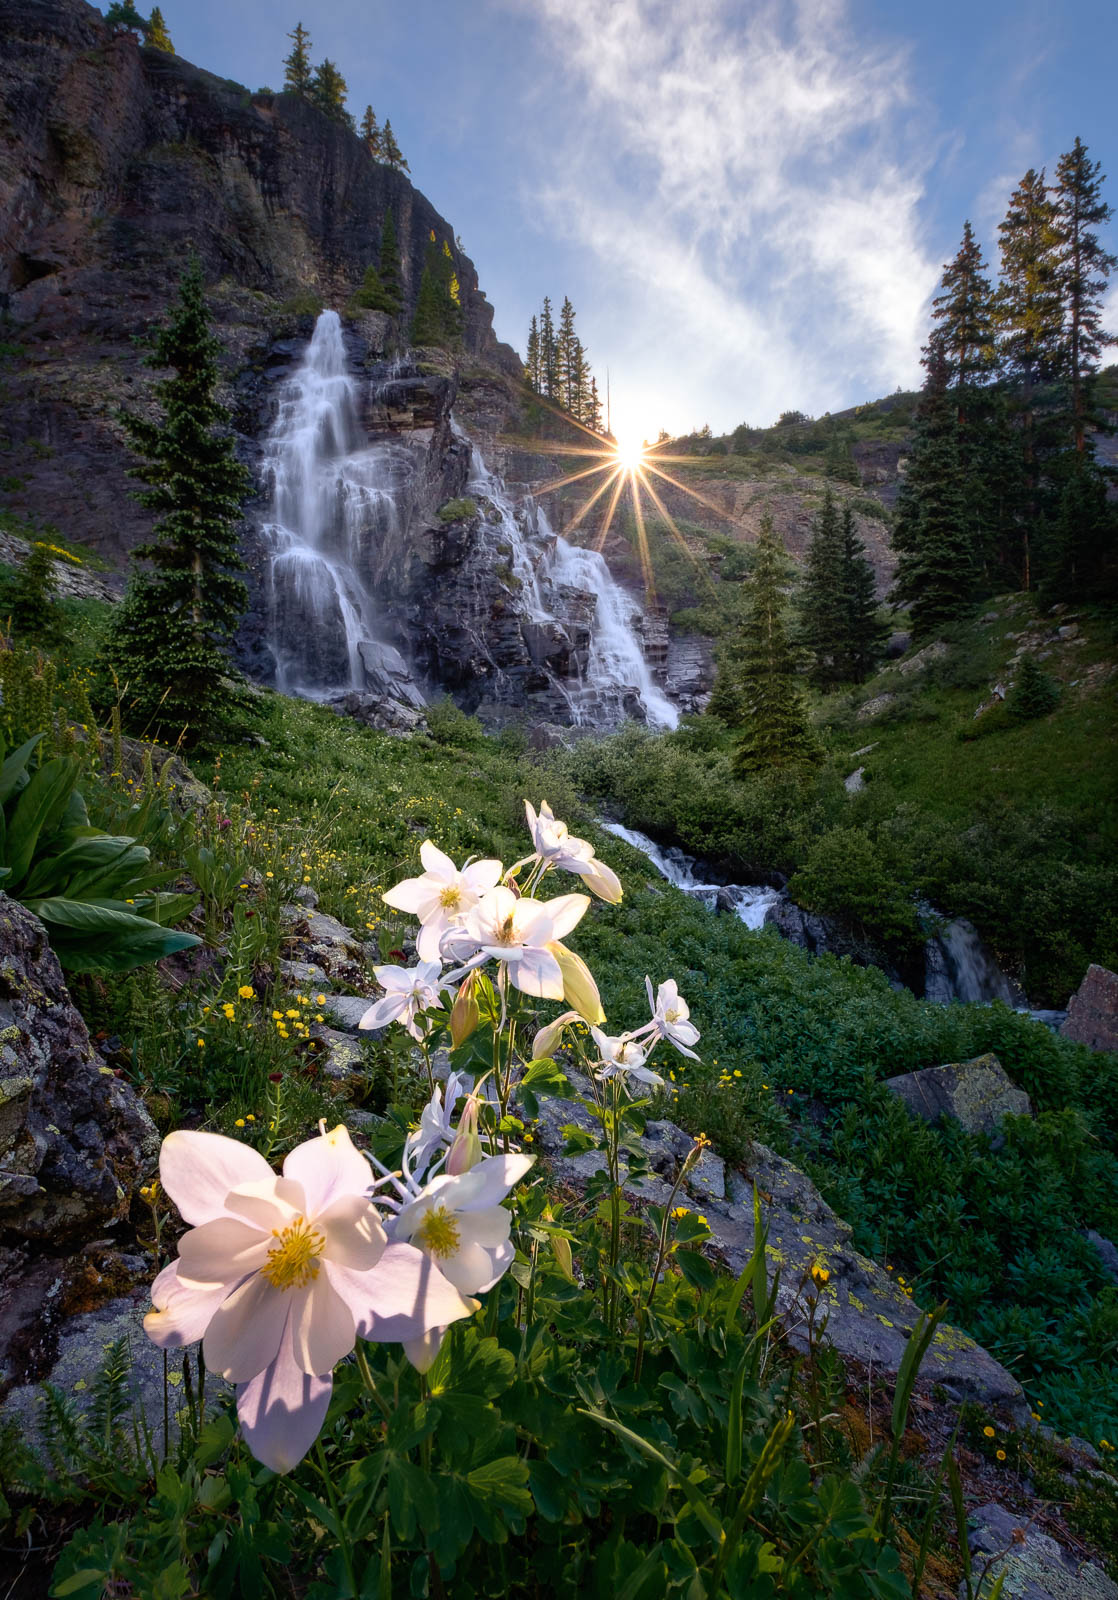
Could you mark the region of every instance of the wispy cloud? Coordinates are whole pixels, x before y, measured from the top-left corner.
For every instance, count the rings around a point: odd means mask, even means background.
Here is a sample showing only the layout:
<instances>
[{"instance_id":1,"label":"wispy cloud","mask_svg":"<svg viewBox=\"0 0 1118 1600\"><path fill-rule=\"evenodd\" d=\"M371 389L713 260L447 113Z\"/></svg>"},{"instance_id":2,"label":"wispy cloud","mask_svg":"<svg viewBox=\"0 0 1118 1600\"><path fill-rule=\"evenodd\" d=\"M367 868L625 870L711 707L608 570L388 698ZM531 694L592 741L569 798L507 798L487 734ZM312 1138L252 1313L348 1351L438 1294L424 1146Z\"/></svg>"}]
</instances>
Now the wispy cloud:
<instances>
[{"instance_id":1,"label":"wispy cloud","mask_svg":"<svg viewBox=\"0 0 1118 1600\"><path fill-rule=\"evenodd\" d=\"M641 426L768 420L791 404L817 411L839 404L859 386L865 396L916 380L927 305L941 267L921 235L920 208L930 151L909 89L909 65L902 51L868 42L853 25L844 0L696 0L512 0L541 18L573 108L542 199L544 223L590 253L597 266L595 304L580 307L582 328L599 362L608 351L624 409Z\"/></svg>"}]
</instances>

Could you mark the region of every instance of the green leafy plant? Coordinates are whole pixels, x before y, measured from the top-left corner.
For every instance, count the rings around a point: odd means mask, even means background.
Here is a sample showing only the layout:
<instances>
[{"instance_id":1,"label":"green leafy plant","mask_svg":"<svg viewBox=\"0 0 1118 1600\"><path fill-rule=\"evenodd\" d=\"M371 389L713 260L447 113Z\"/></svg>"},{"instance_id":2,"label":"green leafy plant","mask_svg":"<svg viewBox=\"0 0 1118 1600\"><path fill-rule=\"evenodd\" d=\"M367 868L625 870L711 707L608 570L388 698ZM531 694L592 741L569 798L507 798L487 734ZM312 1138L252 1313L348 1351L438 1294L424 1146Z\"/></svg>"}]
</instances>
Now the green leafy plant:
<instances>
[{"instance_id":1,"label":"green leafy plant","mask_svg":"<svg viewBox=\"0 0 1118 1600\"><path fill-rule=\"evenodd\" d=\"M149 850L129 836L112 836L90 826L85 801L77 787L82 765L76 758L53 758L30 773L31 760L43 736L36 735L4 759L0 771L0 882L7 894L23 903L45 923L54 950L63 966L71 971L124 971L199 944L197 935L174 931L169 925L182 918L194 903L194 896L162 894L159 890L174 874L152 869ZM0 739L0 757L7 751Z\"/></svg>"}]
</instances>

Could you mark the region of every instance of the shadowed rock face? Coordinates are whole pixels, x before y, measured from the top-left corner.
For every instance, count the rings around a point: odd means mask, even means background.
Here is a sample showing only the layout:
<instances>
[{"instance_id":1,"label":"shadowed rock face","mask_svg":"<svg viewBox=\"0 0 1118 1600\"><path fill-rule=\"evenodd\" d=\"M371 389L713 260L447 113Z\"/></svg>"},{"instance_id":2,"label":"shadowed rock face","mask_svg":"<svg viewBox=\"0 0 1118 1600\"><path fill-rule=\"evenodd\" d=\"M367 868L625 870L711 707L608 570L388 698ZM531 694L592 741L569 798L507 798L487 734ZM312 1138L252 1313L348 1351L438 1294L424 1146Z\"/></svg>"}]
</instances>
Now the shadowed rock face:
<instances>
[{"instance_id":1,"label":"shadowed rock face","mask_svg":"<svg viewBox=\"0 0 1118 1600\"><path fill-rule=\"evenodd\" d=\"M231 373L263 362L275 337L307 337L311 322L285 301L307 294L341 307L378 254L384 216L392 209L399 239L405 305L401 321L410 321L430 234L450 247L461 291L466 352L515 375L520 362L492 333L492 311L450 226L404 176L373 160L361 140L293 95L256 94L108 28L99 13L81 0L7 0L0 21L0 300L12 318L4 338L22 348L6 372L8 399L0 472L23 479L12 506L54 520L116 561L149 532L149 519L129 497L128 458L114 411L122 404L143 411L153 380L131 340L163 316L189 250L198 251ZM238 426L249 434L257 403L250 376L232 393Z\"/></svg>"}]
</instances>

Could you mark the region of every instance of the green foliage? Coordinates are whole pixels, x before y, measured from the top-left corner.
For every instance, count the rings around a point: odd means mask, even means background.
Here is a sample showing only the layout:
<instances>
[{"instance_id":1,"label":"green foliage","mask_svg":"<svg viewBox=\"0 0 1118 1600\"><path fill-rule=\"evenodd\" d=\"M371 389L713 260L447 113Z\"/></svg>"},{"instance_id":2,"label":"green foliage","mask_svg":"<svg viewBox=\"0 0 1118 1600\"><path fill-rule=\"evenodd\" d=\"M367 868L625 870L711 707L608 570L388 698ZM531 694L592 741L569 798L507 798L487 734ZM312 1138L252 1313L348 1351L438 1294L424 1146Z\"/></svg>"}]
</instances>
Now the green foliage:
<instances>
[{"instance_id":1,"label":"green foliage","mask_svg":"<svg viewBox=\"0 0 1118 1600\"><path fill-rule=\"evenodd\" d=\"M905 880L903 862L898 853L860 831L849 827L837 827L820 836L809 848L788 889L794 900L809 910L853 920L863 935L877 937L890 949L907 954L922 938L910 885Z\"/></svg>"},{"instance_id":2,"label":"green foliage","mask_svg":"<svg viewBox=\"0 0 1118 1600\"><path fill-rule=\"evenodd\" d=\"M5 893L20 901L44 922L51 944L63 967L75 972L127 970L199 944L197 935L169 931L168 925L182 919L195 903L193 897L158 893L172 874L152 870L149 850L129 836L111 836L90 825L85 802L77 788L82 764L76 759L53 758L31 771L32 759L43 735L37 735L9 755L0 740L0 882Z\"/></svg>"},{"instance_id":3,"label":"green foliage","mask_svg":"<svg viewBox=\"0 0 1118 1600\"><path fill-rule=\"evenodd\" d=\"M356 130L353 117L346 109L347 84L338 67L328 57L314 69L307 92L307 99L332 120L340 123L352 132Z\"/></svg>"},{"instance_id":4,"label":"green foliage","mask_svg":"<svg viewBox=\"0 0 1118 1600\"><path fill-rule=\"evenodd\" d=\"M1047 715L1054 710L1060 699L1059 685L1040 665L1033 655L1026 653L1021 660L1016 680L1006 702L1008 711L1013 720L1026 721Z\"/></svg>"},{"instance_id":5,"label":"green foliage","mask_svg":"<svg viewBox=\"0 0 1118 1600\"><path fill-rule=\"evenodd\" d=\"M454 261L448 241L439 246L433 230L427 247L410 334L411 344L422 347L452 347L460 338L463 327L460 292Z\"/></svg>"},{"instance_id":6,"label":"green foliage","mask_svg":"<svg viewBox=\"0 0 1118 1600\"><path fill-rule=\"evenodd\" d=\"M144 461L132 472L149 486L138 497L157 516L154 540L136 549L127 592L113 618L105 652L105 666L114 676L131 724L141 730L180 736L186 729L193 741L213 740L244 725L251 703L234 678L228 652L246 600L237 545L237 528L251 480L235 456L233 439L225 430L229 412L216 400L219 344L210 331L200 263L194 258L182 278L178 302L165 326L154 336L151 364L174 372L155 386L164 414L161 422L123 413L125 429Z\"/></svg>"},{"instance_id":7,"label":"green foliage","mask_svg":"<svg viewBox=\"0 0 1118 1600\"><path fill-rule=\"evenodd\" d=\"M35 540L10 590L9 617L12 628L20 638L41 643L57 643L60 633L60 617L55 600L58 584L54 555L47 544Z\"/></svg>"},{"instance_id":8,"label":"green foliage","mask_svg":"<svg viewBox=\"0 0 1118 1600\"><path fill-rule=\"evenodd\" d=\"M284 62L285 73L284 80L284 89L305 97L310 97L312 82L312 70L309 53L311 42L309 34L299 21L293 31L286 36L292 41L292 50Z\"/></svg>"},{"instance_id":9,"label":"green foliage","mask_svg":"<svg viewBox=\"0 0 1118 1600\"><path fill-rule=\"evenodd\" d=\"M477 515L477 504L473 499L465 497L449 501L440 507L437 514L440 521L449 522L468 519Z\"/></svg>"},{"instance_id":10,"label":"green foliage","mask_svg":"<svg viewBox=\"0 0 1118 1600\"><path fill-rule=\"evenodd\" d=\"M146 42L148 46L173 54L175 50L160 8L156 6L152 11L146 27Z\"/></svg>"},{"instance_id":11,"label":"green foliage","mask_svg":"<svg viewBox=\"0 0 1118 1600\"><path fill-rule=\"evenodd\" d=\"M394 316L399 308L398 299L388 293L383 284L376 266L370 264L365 271L361 285L352 296L349 304L352 311L369 310L385 312Z\"/></svg>"}]
</instances>

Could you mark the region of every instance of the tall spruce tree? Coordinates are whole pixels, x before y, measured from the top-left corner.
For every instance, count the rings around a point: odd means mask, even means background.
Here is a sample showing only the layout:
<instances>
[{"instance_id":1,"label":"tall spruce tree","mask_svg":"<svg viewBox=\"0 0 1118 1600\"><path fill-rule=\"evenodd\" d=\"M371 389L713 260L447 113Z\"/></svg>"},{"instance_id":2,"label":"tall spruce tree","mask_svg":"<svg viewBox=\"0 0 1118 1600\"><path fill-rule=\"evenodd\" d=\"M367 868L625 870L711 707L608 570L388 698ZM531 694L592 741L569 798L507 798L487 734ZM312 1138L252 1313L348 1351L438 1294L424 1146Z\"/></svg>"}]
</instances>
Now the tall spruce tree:
<instances>
[{"instance_id":1,"label":"tall spruce tree","mask_svg":"<svg viewBox=\"0 0 1118 1600\"><path fill-rule=\"evenodd\" d=\"M315 69L310 86L309 97L314 104L333 120L355 132L354 119L346 108L347 85L338 67L328 57Z\"/></svg>"},{"instance_id":2,"label":"tall spruce tree","mask_svg":"<svg viewBox=\"0 0 1118 1600\"><path fill-rule=\"evenodd\" d=\"M806 705L797 675L797 662L786 624L786 604L783 588L787 575L787 558L767 512L762 521L752 573L744 586L745 613L738 645L738 672L744 725L732 761L738 775L810 764L819 759L820 750L810 726Z\"/></svg>"},{"instance_id":3,"label":"tall spruce tree","mask_svg":"<svg viewBox=\"0 0 1118 1600\"><path fill-rule=\"evenodd\" d=\"M813 683L825 689L843 680L845 664L846 619L843 595L843 552L838 511L832 490L828 487L820 510L815 518L805 564L799 600L801 638L812 657L810 676Z\"/></svg>"},{"instance_id":4,"label":"tall spruce tree","mask_svg":"<svg viewBox=\"0 0 1118 1600\"><path fill-rule=\"evenodd\" d=\"M569 297L565 296L560 312L557 334L556 353L557 383L558 391L556 397L561 405L569 411L574 411L574 378L576 362L575 350L577 341L574 328L575 313Z\"/></svg>"},{"instance_id":5,"label":"tall spruce tree","mask_svg":"<svg viewBox=\"0 0 1118 1600\"><path fill-rule=\"evenodd\" d=\"M1001 276L993 307L1000 371L1006 383L1006 404L1020 431L1021 501L1015 579L1024 589L1033 586L1033 551L1040 515L1040 462L1050 445L1051 405L1045 406L1042 396L1059 371L1062 340L1062 302L1060 288L1056 212L1042 170L1029 169L1013 193L1005 218L1000 225Z\"/></svg>"},{"instance_id":6,"label":"tall spruce tree","mask_svg":"<svg viewBox=\"0 0 1118 1600\"><path fill-rule=\"evenodd\" d=\"M532 391L538 393L540 385L540 348L538 320L533 314L529 328L525 369L526 381Z\"/></svg>"},{"instance_id":7,"label":"tall spruce tree","mask_svg":"<svg viewBox=\"0 0 1118 1600\"><path fill-rule=\"evenodd\" d=\"M540 393L548 399L558 399L558 370L556 337L550 298L545 295L541 312L539 328L540 338L541 382Z\"/></svg>"},{"instance_id":8,"label":"tall spruce tree","mask_svg":"<svg viewBox=\"0 0 1118 1600\"><path fill-rule=\"evenodd\" d=\"M173 372L156 385L155 394L164 414L159 421L124 413L121 419L142 463L131 471L148 486L137 498L156 515L153 539L135 550L126 597L114 614L104 655L123 692L127 719L136 729L177 737L184 729L195 743L222 738L247 720L247 693L237 685L229 657L233 637L247 598L237 544L237 528L252 479L235 457L228 412L217 400L219 342L211 333L200 262L194 256L183 275L177 302L153 341L150 365Z\"/></svg>"},{"instance_id":9,"label":"tall spruce tree","mask_svg":"<svg viewBox=\"0 0 1118 1600\"><path fill-rule=\"evenodd\" d=\"M603 429L602 405L595 376L591 376L585 421L587 426L596 432L602 433Z\"/></svg>"},{"instance_id":10,"label":"tall spruce tree","mask_svg":"<svg viewBox=\"0 0 1118 1600\"><path fill-rule=\"evenodd\" d=\"M860 684L871 675L883 653L888 628L880 613L876 597L876 580L874 570L855 525L852 505L848 501L843 509L841 533L841 592L843 616L842 662L844 678Z\"/></svg>"},{"instance_id":11,"label":"tall spruce tree","mask_svg":"<svg viewBox=\"0 0 1118 1600\"><path fill-rule=\"evenodd\" d=\"M1063 366L1070 393L1075 452L1084 454L1087 425L1090 419L1090 391L1101 351L1109 337L1101 326L1102 300L1109 274L1118 264L1118 259L1102 248L1096 230L1106 224L1114 210L1102 198L1101 162L1090 162L1087 148L1077 136L1072 150L1059 159L1054 190L1056 224L1059 242L1059 278L1064 306L1064 339Z\"/></svg>"},{"instance_id":12,"label":"tall spruce tree","mask_svg":"<svg viewBox=\"0 0 1118 1600\"><path fill-rule=\"evenodd\" d=\"M310 57L311 40L309 34L300 21L287 37L293 42L291 52L283 63L285 71L284 82L285 90L298 94L306 98L310 98L313 74Z\"/></svg>"},{"instance_id":13,"label":"tall spruce tree","mask_svg":"<svg viewBox=\"0 0 1118 1600\"><path fill-rule=\"evenodd\" d=\"M386 119L384 126L382 138L383 146L383 159L391 166L394 171L409 173L410 169L408 162L404 157L393 132L390 119Z\"/></svg>"},{"instance_id":14,"label":"tall spruce tree","mask_svg":"<svg viewBox=\"0 0 1118 1600\"><path fill-rule=\"evenodd\" d=\"M938 326L937 337L948 366L950 384L955 390L960 422L965 422L967 406L975 388L984 383L993 372L995 363L991 284L985 273L981 249L968 220L964 226L963 239L955 258L945 266L941 282L941 293L933 300L933 319Z\"/></svg>"},{"instance_id":15,"label":"tall spruce tree","mask_svg":"<svg viewBox=\"0 0 1118 1600\"><path fill-rule=\"evenodd\" d=\"M403 305L403 290L398 239L392 208L387 208L383 222L378 263L378 276L386 303L384 308L394 315L398 315Z\"/></svg>"},{"instance_id":16,"label":"tall spruce tree","mask_svg":"<svg viewBox=\"0 0 1118 1600\"><path fill-rule=\"evenodd\" d=\"M899 496L893 544L899 556L894 585L895 598L909 606L914 637L923 637L968 614L974 597L976 577L964 473L960 462L958 406L950 387L954 369L938 335L933 335L926 358L927 378L922 392L906 477Z\"/></svg>"},{"instance_id":17,"label":"tall spruce tree","mask_svg":"<svg viewBox=\"0 0 1118 1600\"><path fill-rule=\"evenodd\" d=\"M160 8L156 6L152 10L145 29L146 43L150 46L172 54L175 50Z\"/></svg>"},{"instance_id":18,"label":"tall spruce tree","mask_svg":"<svg viewBox=\"0 0 1118 1600\"><path fill-rule=\"evenodd\" d=\"M383 139L376 116L371 105L367 105L361 121L360 130L361 136L374 159L380 160L383 156Z\"/></svg>"},{"instance_id":19,"label":"tall spruce tree","mask_svg":"<svg viewBox=\"0 0 1118 1600\"><path fill-rule=\"evenodd\" d=\"M860 487L862 481L861 474L854 459L848 434L840 434L836 429L831 436L825 459L825 475L829 478L840 481L844 481Z\"/></svg>"},{"instance_id":20,"label":"tall spruce tree","mask_svg":"<svg viewBox=\"0 0 1118 1600\"><path fill-rule=\"evenodd\" d=\"M452 345L460 334L462 324L459 287L449 242L439 246L433 230L426 251L411 331L411 343L416 346L445 347Z\"/></svg>"}]
</instances>

